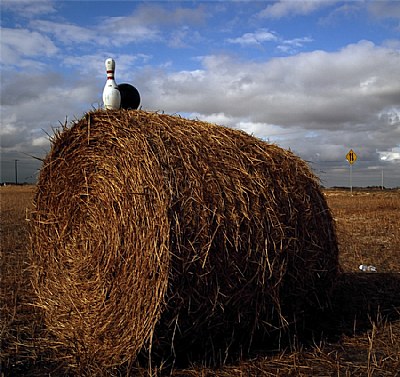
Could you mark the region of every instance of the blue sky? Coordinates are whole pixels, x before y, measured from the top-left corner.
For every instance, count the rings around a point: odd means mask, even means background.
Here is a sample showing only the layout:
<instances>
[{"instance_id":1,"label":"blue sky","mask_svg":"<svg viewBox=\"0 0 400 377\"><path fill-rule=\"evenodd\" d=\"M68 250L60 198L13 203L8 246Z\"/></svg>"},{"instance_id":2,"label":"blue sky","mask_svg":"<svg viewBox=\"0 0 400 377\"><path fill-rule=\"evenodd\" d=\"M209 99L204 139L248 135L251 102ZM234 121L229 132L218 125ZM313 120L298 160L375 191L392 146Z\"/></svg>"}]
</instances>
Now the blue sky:
<instances>
[{"instance_id":1,"label":"blue sky","mask_svg":"<svg viewBox=\"0 0 400 377\"><path fill-rule=\"evenodd\" d=\"M389 187L400 186L400 1L337 1L333 0L295 1L101 1L1 0L1 181L14 181L16 159L19 181L34 181L41 163L29 156L43 157L49 150L48 134L62 122L79 118L87 111L101 106L102 91L105 81L104 60L109 57L116 59L116 83L128 82L136 86L141 94L143 109L152 111L160 110L244 130L253 135L291 150L307 161L326 186L349 186L349 165L344 157L351 147L359 157L352 168L353 185L380 185L384 174L384 184Z\"/></svg>"}]
</instances>

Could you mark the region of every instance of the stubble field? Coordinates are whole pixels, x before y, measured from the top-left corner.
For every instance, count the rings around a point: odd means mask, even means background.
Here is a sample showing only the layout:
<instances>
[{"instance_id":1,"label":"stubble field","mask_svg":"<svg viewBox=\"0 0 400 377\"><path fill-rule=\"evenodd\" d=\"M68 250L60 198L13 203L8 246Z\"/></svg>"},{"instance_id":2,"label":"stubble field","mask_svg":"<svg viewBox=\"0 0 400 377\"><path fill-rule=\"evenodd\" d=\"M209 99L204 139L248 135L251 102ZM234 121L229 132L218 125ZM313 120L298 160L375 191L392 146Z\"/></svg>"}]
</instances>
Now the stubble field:
<instances>
[{"instance_id":1,"label":"stubble field","mask_svg":"<svg viewBox=\"0 0 400 377\"><path fill-rule=\"evenodd\" d=\"M341 274L332 297L331 309L323 313L315 313L305 322L305 326L296 333L292 333L288 342L282 344L281 350L255 349L251 356L239 362L212 369L194 365L185 369L175 369L170 374L174 376L337 376L400 376L400 191L353 191L353 195L346 191L326 190L325 194L336 221L340 252ZM34 294L30 284L30 273L28 257L28 244L29 214L34 191L33 186L9 187L0 187L1 213L1 227L0 336L1 376L62 376L71 374L65 367L64 360L55 356L54 350L45 348L43 340L48 336L44 327L40 310L34 306ZM134 368L129 369L111 371L110 375L139 375L160 374L157 370ZM378 273L362 273L357 267L361 264L376 265Z\"/></svg>"}]
</instances>

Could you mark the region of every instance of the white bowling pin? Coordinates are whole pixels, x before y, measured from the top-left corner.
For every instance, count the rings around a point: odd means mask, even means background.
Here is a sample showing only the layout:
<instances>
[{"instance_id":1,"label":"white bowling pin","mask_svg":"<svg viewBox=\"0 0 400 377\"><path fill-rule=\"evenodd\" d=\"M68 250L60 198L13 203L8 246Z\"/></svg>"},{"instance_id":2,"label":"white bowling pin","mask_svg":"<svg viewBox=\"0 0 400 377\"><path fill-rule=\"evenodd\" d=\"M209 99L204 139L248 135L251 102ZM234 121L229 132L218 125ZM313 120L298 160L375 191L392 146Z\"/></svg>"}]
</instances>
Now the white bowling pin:
<instances>
[{"instance_id":1,"label":"white bowling pin","mask_svg":"<svg viewBox=\"0 0 400 377\"><path fill-rule=\"evenodd\" d=\"M116 83L114 79L115 66L115 62L112 58L108 58L105 62L105 64L107 75L107 81L104 88L103 93L103 101L105 109L120 109L121 101L121 97L120 92Z\"/></svg>"}]
</instances>

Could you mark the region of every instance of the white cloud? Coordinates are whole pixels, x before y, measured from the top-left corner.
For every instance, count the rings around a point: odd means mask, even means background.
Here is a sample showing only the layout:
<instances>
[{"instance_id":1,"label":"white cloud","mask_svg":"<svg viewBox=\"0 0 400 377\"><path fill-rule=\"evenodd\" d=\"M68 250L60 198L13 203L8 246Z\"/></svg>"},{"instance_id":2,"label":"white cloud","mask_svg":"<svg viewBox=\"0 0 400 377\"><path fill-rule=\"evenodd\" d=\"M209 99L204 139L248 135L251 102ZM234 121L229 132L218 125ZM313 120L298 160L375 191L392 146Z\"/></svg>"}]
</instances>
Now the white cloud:
<instances>
[{"instance_id":1,"label":"white cloud","mask_svg":"<svg viewBox=\"0 0 400 377\"><path fill-rule=\"evenodd\" d=\"M148 62L152 57L144 54L127 54L113 53L111 49L110 51L102 51L95 54L76 56L67 56L62 60L62 64L67 67L76 70L81 76L92 77L94 81L99 78L105 82L106 78L106 74L104 62L108 57L112 57L116 62L115 78L118 84L125 80L132 80L136 71Z\"/></svg>"},{"instance_id":2,"label":"white cloud","mask_svg":"<svg viewBox=\"0 0 400 377\"><path fill-rule=\"evenodd\" d=\"M1 5L3 9L17 14L22 17L31 18L39 15L46 14L52 14L56 11L53 0L3 0Z\"/></svg>"},{"instance_id":3,"label":"white cloud","mask_svg":"<svg viewBox=\"0 0 400 377\"><path fill-rule=\"evenodd\" d=\"M40 58L44 56L54 56L58 50L54 43L46 36L35 31L31 31L27 29L21 29L1 28L1 37L0 41L1 45L1 62L5 65L13 65L20 66L26 64L25 58L36 57Z\"/></svg>"},{"instance_id":4,"label":"white cloud","mask_svg":"<svg viewBox=\"0 0 400 377\"><path fill-rule=\"evenodd\" d=\"M153 110L163 110L170 113L190 114L191 117L244 130L249 133L292 150L306 160L313 161L316 169L324 170L323 161L340 161L347 168L345 156L350 148L363 148L358 166L367 160L380 162L376 151L394 147L393 143L400 140L400 90L398 82L400 75L400 54L397 50L376 46L370 42L363 41L347 46L336 52L315 51L288 57L277 58L264 62L242 61L227 55L205 56L201 58L202 70L170 72L165 70L148 68L138 73L138 86L141 90L143 108Z\"/></svg>"},{"instance_id":5,"label":"white cloud","mask_svg":"<svg viewBox=\"0 0 400 377\"><path fill-rule=\"evenodd\" d=\"M386 107L379 113L379 117L382 121L390 126L396 126L400 128L400 106L396 107L397 106L388 106L390 107Z\"/></svg>"},{"instance_id":6,"label":"white cloud","mask_svg":"<svg viewBox=\"0 0 400 377\"><path fill-rule=\"evenodd\" d=\"M400 18L400 2L391 0L388 1L382 0L378 1L374 1L368 2L367 7L369 14L373 16L381 19L388 18L393 18L399 20Z\"/></svg>"},{"instance_id":7,"label":"white cloud","mask_svg":"<svg viewBox=\"0 0 400 377\"><path fill-rule=\"evenodd\" d=\"M67 23L62 23L44 20L35 21L30 25L38 30L54 37L55 41L71 47L78 44L90 44L100 46L120 46L135 42L160 41L162 36L158 30L134 22L133 19L126 17L113 17L106 19L100 24L93 28L85 27Z\"/></svg>"},{"instance_id":8,"label":"white cloud","mask_svg":"<svg viewBox=\"0 0 400 377\"><path fill-rule=\"evenodd\" d=\"M398 171L400 130L400 60L399 43L391 33L381 47L367 41L354 43L332 52L321 50L299 53L307 44L320 42L307 36L289 39L267 28L257 28L266 22L254 17L245 25L239 13L235 15L236 32L232 35L232 18L222 25L209 24L206 31L195 27L216 16L208 14L209 4L187 9L157 4L134 5L135 12L118 17L108 17L81 24L81 16L67 20L62 16L19 21L26 28L3 29L2 40L2 151L7 153L44 151L48 144L47 136L42 129L48 132L67 116L80 118L84 112L101 103L101 93L105 81L104 60L111 55L117 62L116 82L130 82L140 90L143 109L164 111L240 129L290 149L322 171L325 161L338 161L344 165L331 170L341 174L348 172L348 164L344 157L351 147L358 153L357 169L370 160L370 166L387 166ZM265 5L264 17L277 18L308 14L332 3L317 1L279 1ZM264 57L264 44L291 55L277 58ZM237 51L240 46L258 48L253 50ZM175 50L171 53L171 48L186 48L181 55ZM392 174L392 182L400 179L398 172ZM221 9L217 15L227 16Z\"/></svg>"},{"instance_id":9,"label":"white cloud","mask_svg":"<svg viewBox=\"0 0 400 377\"><path fill-rule=\"evenodd\" d=\"M289 127L296 125L308 128L329 128L344 129L350 124L360 124L376 121L379 113L387 104L398 105L400 100L398 80L400 76L400 54L396 51L376 46L368 42L360 42L333 53L319 51L309 52L286 58L277 58L261 63L241 62L228 56L209 56L203 58L203 73L200 77L197 72L178 72L171 74L162 71L141 73L146 78L141 85L147 89L148 97L151 103L164 110L191 112L195 107L201 114L224 113L232 116L251 117L253 122L264 122ZM377 78L366 90L365 84L372 76Z\"/></svg>"},{"instance_id":10,"label":"white cloud","mask_svg":"<svg viewBox=\"0 0 400 377\"><path fill-rule=\"evenodd\" d=\"M227 42L235 44L239 44L243 46L250 45L259 45L265 42L275 41L278 39L277 35L273 32L271 32L266 29L258 29L256 32L252 33L246 33L239 37L235 38L229 38L228 37Z\"/></svg>"},{"instance_id":11,"label":"white cloud","mask_svg":"<svg viewBox=\"0 0 400 377\"><path fill-rule=\"evenodd\" d=\"M172 31L167 41L168 46L175 48L185 48L192 47L192 45L205 40L201 33L195 30L193 30L187 26L183 26L180 28L175 29L177 30Z\"/></svg>"},{"instance_id":12,"label":"white cloud","mask_svg":"<svg viewBox=\"0 0 400 377\"><path fill-rule=\"evenodd\" d=\"M46 135L45 131L52 135L51 128L59 126L59 121L64 121L67 115L79 117L94 104L101 93L97 94L96 81L85 80L69 82L56 74L50 72L46 74L17 74L13 77L8 78L2 87L2 104L1 108L2 120L2 152L17 151L30 153L41 149ZM32 133L32 127L43 131Z\"/></svg>"},{"instance_id":13,"label":"white cloud","mask_svg":"<svg viewBox=\"0 0 400 377\"><path fill-rule=\"evenodd\" d=\"M328 13L322 17L319 18L319 24L326 26L333 26L340 22L344 19L355 19L361 15L366 16L364 13L365 5L360 1L351 1L349 2L344 2L335 7Z\"/></svg>"},{"instance_id":14,"label":"white cloud","mask_svg":"<svg viewBox=\"0 0 400 377\"><path fill-rule=\"evenodd\" d=\"M131 43L141 43L149 41L160 41L163 36L159 29L145 24L144 25L141 19L138 23L137 17L113 17L102 20L103 21L98 27L97 33L109 43L115 46L119 46Z\"/></svg>"},{"instance_id":15,"label":"white cloud","mask_svg":"<svg viewBox=\"0 0 400 377\"><path fill-rule=\"evenodd\" d=\"M32 27L41 32L46 34L53 35L56 41L62 43L66 45L73 45L79 43L93 43L106 44L109 39L105 36L97 32L93 29L78 26L73 24L57 22L45 20L38 20L31 23Z\"/></svg>"},{"instance_id":16,"label":"white cloud","mask_svg":"<svg viewBox=\"0 0 400 377\"><path fill-rule=\"evenodd\" d=\"M2 116L2 126L0 130L0 136L3 137L3 136L13 134L15 131L14 123L16 122L16 114L11 114L7 116Z\"/></svg>"},{"instance_id":17,"label":"white cloud","mask_svg":"<svg viewBox=\"0 0 400 377\"><path fill-rule=\"evenodd\" d=\"M378 152L380 156L380 159L384 161L396 162L400 162L400 147L395 147L397 148L394 148L390 151L382 151Z\"/></svg>"},{"instance_id":18,"label":"white cloud","mask_svg":"<svg viewBox=\"0 0 400 377\"><path fill-rule=\"evenodd\" d=\"M49 137L47 135L43 135L45 136L36 137L32 139L32 146L37 147L48 147L50 143Z\"/></svg>"},{"instance_id":19,"label":"white cloud","mask_svg":"<svg viewBox=\"0 0 400 377\"><path fill-rule=\"evenodd\" d=\"M140 43L160 41L164 41L175 47L187 47L187 43L185 37L194 37L188 31L191 25L196 25L200 24L205 20L206 14L202 6L192 9L179 7L171 10L158 6L146 4L138 7L133 15L128 16L112 17L104 18L98 27L98 34L107 36L108 42L115 46L119 46L131 43ZM202 37L199 34L193 33L196 38ZM168 39L171 31L173 40ZM181 27L179 34L178 27ZM169 27L171 30L165 29Z\"/></svg>"},{"instance_id":20,"label":"white cloud","mask_svg":"<svg viewBox=\"0 0 400 377\"><path fill-rule=\"evenodd\" d=\"M205 17L205 13L201 6L195 9L176 8L170 11L159 6L147 5L143 5L138 7L133 15L129 15L109 17L103 17L99 23L93 26L81 26L71 23L38 19L29 24L34 29L53 37L56 43L60 43L72 47L81 44L90 44L98 46L114 46L118 47L133 43L159 42L164 41L174 47L185 47L189 45L191 40L199 41L203 37L197 32L191 32L190 25L202 23Z\"/></svg>"},{"instance_id":21,"label":"white cloud","mask_svg":"<svg viewBox=\"0 0 400 377\"><path fill-rule=\"evenodd\" d=\"M313 42L313 38L309 37L301 37L290 39L284 39L275 32L264 28L261 28L251 33L246 33L240 36L235 38L227 38L226 41L233 44L238 44L243 47L250 46L259 46L266 42L275 42L277 45L277 50L278 50L287 54L295 54L307 43Z\"/></svg>"},{"instance_id":22,"label":"white cloud","mask_svg":"<svg viewBox=\"0 0 400 377\"><path fill-rule=\"evenodd\" d=\"M337 1L323 0L312 0L302 1L284 0L280 0L267 6L264 10L259 13L259 17L264 18L281 18L294 15L305 15L313 12L323 7L329 6Z\"/></svg>"},{"instance_id":23,"label":"white cloud","mask_svg":"<svg viewBox=\"0 0 400 377\"><path fill-rule=\"evenodd\" d=\"M278 50L283 51L281 52L293 54L298 52L300 48L301 48L307 43L313 42L313 39L309 37L301 37L303 38L298 38L287 40L282 41L280 45L277 46Z\"/></svg>"},{"instance_id":24,"label":"white cloud","mask_svg":"<svg viewBox=\"0 0 400 377\"><path fill-rule=\"evenodd\" d=\"M140 5L132 16L123 17L122 22L129 24L135 23L143 25L151 25L151 27L163 25L169 25L175 28L179 25L198 25L203 23L207 16L205 7L201 5L193 9L189 8L178 7L171 9L167 9L159 4L155 5L149 3Z\"/></svg>"},{"instance_id":25,"label":"white cloud","mask_svg":"<svg viewBox=\"0 0 400 377\"><path fill-rule=\"evenodd\" d=\"M237 120L232 118L232 117L225 115L222 111L221 113L205 114L201 114L197 112L194 112L186 115L190 119L200 119L203 121L215 124L223 125L228 126L234 126Z\"/></svg>"}]
</instances>

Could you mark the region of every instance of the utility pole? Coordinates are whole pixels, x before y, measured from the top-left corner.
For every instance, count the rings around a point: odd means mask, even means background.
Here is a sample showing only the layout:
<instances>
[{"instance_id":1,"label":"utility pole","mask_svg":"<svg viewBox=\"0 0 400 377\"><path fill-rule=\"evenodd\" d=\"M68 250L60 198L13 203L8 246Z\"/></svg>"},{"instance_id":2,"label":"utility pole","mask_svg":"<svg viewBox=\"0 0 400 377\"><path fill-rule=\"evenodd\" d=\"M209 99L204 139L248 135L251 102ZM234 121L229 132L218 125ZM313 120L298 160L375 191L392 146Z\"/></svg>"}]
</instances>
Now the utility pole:
<instances>
[{"instance_id":1,"label":"utility pole","mask_svg":"<svg viewBox=\"0 0 400 377\"><path fill-rule=\"evenodd\" d=\"M15 162L15 184L18 185L18 161L20 161L16 159L14 160Z\"/></svg>"}]
</instances>

